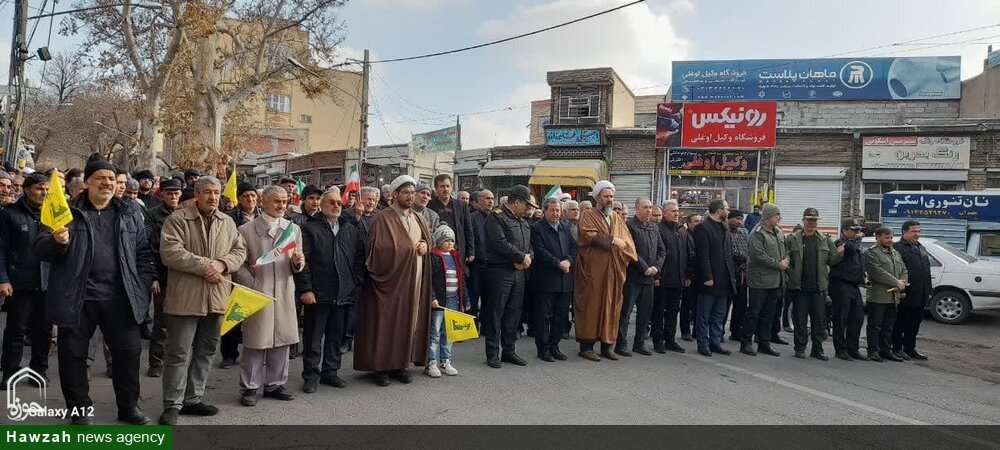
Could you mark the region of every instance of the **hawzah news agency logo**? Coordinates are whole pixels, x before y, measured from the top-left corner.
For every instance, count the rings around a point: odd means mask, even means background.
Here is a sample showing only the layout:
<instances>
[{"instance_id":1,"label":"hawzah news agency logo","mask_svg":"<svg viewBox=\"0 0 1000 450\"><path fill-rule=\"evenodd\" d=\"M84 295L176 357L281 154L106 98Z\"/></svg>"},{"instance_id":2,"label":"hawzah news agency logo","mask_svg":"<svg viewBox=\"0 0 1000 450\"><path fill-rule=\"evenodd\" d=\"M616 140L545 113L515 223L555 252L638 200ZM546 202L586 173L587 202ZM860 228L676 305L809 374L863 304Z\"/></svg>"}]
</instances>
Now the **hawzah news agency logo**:
<instances>
[{"instance_id":1,"label":"hawzah news agency logo","mask_svg":"<svg viewBox=\"0 0 1000 450\"><path fill-rule=\"evenodd\" d=\"M49 408L44 405L47 398L47 384L45 379L31 368L25 367L15 373L8 379L6 387L7 391L7 419L14 421L23 421L29 417L56 417L66 419L68 412L68 408ZM19 383L26 380L34 382L38 387L39 394L42 404L35 402L22 402L18 395L17 387Z\"/></svg>"}]
</instances>

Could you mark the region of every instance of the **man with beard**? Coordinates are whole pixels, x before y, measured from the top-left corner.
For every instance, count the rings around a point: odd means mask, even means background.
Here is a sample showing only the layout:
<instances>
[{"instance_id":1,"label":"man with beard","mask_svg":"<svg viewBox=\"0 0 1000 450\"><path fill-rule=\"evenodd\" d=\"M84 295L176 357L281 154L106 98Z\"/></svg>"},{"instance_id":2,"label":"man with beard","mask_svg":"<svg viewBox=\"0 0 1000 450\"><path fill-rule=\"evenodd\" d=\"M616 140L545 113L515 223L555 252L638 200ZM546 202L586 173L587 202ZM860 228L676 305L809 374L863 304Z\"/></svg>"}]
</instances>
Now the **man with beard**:
<instances>
[{"instance_id":1,"label":"man with beard","mask_svg":"<svg viewBox=\"0 0 1000 450\"><path fill-rule=\"evenodd\" d=\"M663 205L664 215L663 221L659 223L659 233L665 248L665 257L654 299L651 333L655 352L660 353L672 352L685 353L685 349L675 342L678 323L678 314L681 310L681 300L684 289L692 284L689 261L693 261L695 257L693 243L687 231L679 221L681 214L676 200L669 200Z\"/></svg>"},{"instance_id":2,"label":"man with beard","mask_svg":"<svg viewBox=\"0 0 1000 450\"><path fill-rule=\"evenodd\" d=\"M698 344L698 353L704 356L711 356L714 352L729 356L732 352L721 347L721 341L723 336L727 299L736 292L735 279L736 272L733 257L731 238L724 223L728 216L729 208L727 202L721 199L714 199L708 205L709 218L693 230L696 252L696 273L699 290L697 305L696 339Z\"/></svg>"},{"instance_id":3,"label":"man with beard","mask_svg":"<svg viewBox=\"0 0 1000 450\"><path fill-rule=\"evenodd\" d=\"M160 254L161 232L165 222L178 206L182 188L181 181L171 179L162 183L161 190L162 201L155 207L148 211L145 225L156 268L157 277L152 286L153 302L153 327L149 344L149 367L147 371L147 377L160 377L162 373L165 352L166 328L163 309L166 295L168 269L162 262Z\"/></svg>"},{"instance_id":4,"label":"man with beard","mask_svg":"<svg viewBox=\"0 0 1000 450\"><path fill-rule=\"evenodd\" d=\"M418 182L416 189L416 196L414 202L413 211L421 215L424 219L426 224L430 230L435 230L441 220L438 214L433 210L427 207L433 195L432 190L429 185L423 182Z\"/></svg>"},{"instance_id":5,"label":"man with beard","mask_svg":"<svg viewBox=\"0 0 1000 450\"><path fill-rule=\"evenodd\" d=\"M38 172L27 175L23 183L24 195L12 205L0 212L0 295L6 298L7 317L3 334L2 353L0 360L0 369L3 373L0 389L7 390L7 380L20 369L26 336L30 339L31 351L29 367L48 382L47 372L52 329L51 324L46 318L45 296L48 280L43 274L41 262L32 244L39 233L41 208L49 188L49 178Z\"/></svg>"},{"instance_id":6,"label":"man with beard","mask_svg":"<svg viewBox=\"0 0 1000 450\"><path fill-rule=\"evenodd\" d=\"M89 341L96 327L100 327L114 360L113 384L118 408L118 420L132 424L144 424L150 421L138 407L139 390L140 326L147 316L152 282L155 276L152 256L138 208L131 207L115 196L116 176L114 166L102 159L89 162L85 169L86 191L71 206L73 221L60 230L42 230L35 242L35 250L41 259L51 263L50 279L60 281L49 286L46 298L47 315L58 328L59 368L60 381L67 408L85 409L92 406L86 365ZM84 414L71 417L73 424L90 424L92 419Z\"/></svg>"},{"instance_id":7,"label":"man with beard","mask_svg":"<svg viewBox=\"0 0 1000 450\"><path fill-rule=\"evenodd\" d=\"M897 309L901 299L907 294L908 272L902 257L893 245L892 230L883 226L875 231L876 243L864 251L864 265L870 282L867 286L867 333L868 359L877 362L887 360L901 362L904 360L891 353L891 337L897 314Z\"/></svg>"},{"instance_id":8,"label":"man with beard","mask_svg":"<svg viewBox=\"0 0 1000 450\"><path fill-rule=\"evenodd\" d=\"M0 172L0 210L13 202L12 187L13 182L10 176L5 172Z\"/></svg>"},{"instance_id":9,"label":"man with beard","mask_svg":"<svg viewBox=\"0 0 1000 450\"><path fill-rule=\"evenodd\" d=\"M363 243L359 240L355 224L340 221L341 205L342 200L339 188L333 186L322 195L320 204L323 217L308 223L302 231L303 252L306 260L306 267L295 275L296 292L304 310L303 355L303 392L314 393L320 383L339 388L346 387L346 382L337 375L341 365L341 346L349 314L353 307L362 279L364 268L364 254Z\"/></svg>"},{"instance_id":10,"label":"man with beard","mask_svg":"<svg viewBox=\"0 0 1000 450\"><path fill-rule=\"evenodd\" d=\"M653 355L644 344L652 310L654 291L654 282L665 259L665 246L658 233L657 224L652 222L652 202L649 198L641 197L635 201L636 214L626 222L636 248L638 259L629 265L624 290L624 300L621 313L618 337L615 352L622 356L632 356L626 347L630 316L633 308L636 308L636 329L631 351L646 356Z\"/></svg>"},{"instance_id":11,"label":"man with beard","mask_svg":"<svg viewBox=\"0 0 1000 450\"><path fill-rule=\"evenodd\" d=\"M626 279L626 271L629 264L638 260L636 248L623 218L613 210L615 186L607 180L601 180L594 187L592 194L596 203L595 207L582 211L579 227L578 254L575 276L574 311L576 337L580 345L580 357L592 361L600 361L602 356L611 360L618 360L618 356L611 351L612 346L618 340L619 322L623 300L622 292ZM601 343L601 355L594 352L594 345L597 341Z\"/></svg>"},{"instance_id":12,"label":"man with beard","mask_svg":"<svg viewBox=\"0 0 1000 450\"><path fill-rule=\"evenodd\" d=\"M357 309L358 324L353 368L358 371L376 372L375 382L380 386L388 386L391 377L405 384L412 382L412 375L405 371L411 363L423 365L427 362L431 298L430 280L431 272L429 250L430 232L418 215L411 210L414 201L416 181L411 177L403 174L391 182L392 205L378 214L372 223L366 245L366 264L370 281L363 286Z\"/></svg>"},{"instance_id":13,"label":"man with beard","mask_svg":"<svg viewBox=\"0 0 1000 450\"><path fill-rule=\"evenodd\" d=\"M204 402L205 389L212 361L219 343L219 335L231 288L229 278L242 266L247 254L247 249L232 219L218 209L221 193L221 182L214 177L204 176L194 183L195 199L194 205L177 210L166 219L161 234L160 253L162 264L168 268L166 294L163 309L166 332L166 355L162 380L164 410L159 420L160 425L175 425L179 414L201 416L211 416L218 413L218 408Z\"/></svg>"},{"instance_id":14,"label":"man with beard","mask_svg":"<svg viewBox=\"0 0 1000 450\"><path fill-rule=\"evenodd\" d=\"M154 176L150 170L141 170L135 174L134 178L138 181L139 185L138 194L138 198L150 212L162 203L162 200L156 196L154 185Z\"/></svg>"}]
</instances>

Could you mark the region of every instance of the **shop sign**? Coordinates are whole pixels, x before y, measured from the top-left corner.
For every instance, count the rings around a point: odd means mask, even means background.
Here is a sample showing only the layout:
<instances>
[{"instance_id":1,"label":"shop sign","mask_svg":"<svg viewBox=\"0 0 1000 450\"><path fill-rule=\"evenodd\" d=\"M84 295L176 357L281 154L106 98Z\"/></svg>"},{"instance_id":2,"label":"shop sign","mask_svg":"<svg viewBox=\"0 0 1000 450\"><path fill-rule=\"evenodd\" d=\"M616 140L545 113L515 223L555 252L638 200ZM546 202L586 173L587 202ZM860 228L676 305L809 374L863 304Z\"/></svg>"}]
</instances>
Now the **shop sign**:
<instances>
[{"instance_id":1,"label":"shop sign","mask_svg":"<svg viewBox=\"0 0 1000 450\"><path fill-rule=\"evenodd\" d=\"M967 137L891 136L867 136L862 139L863 149L862 168L867 169L913 169L936 170L967 170L970 166L971 138Z\"/></svg>"},{"instance_id":2,"label":"shop sign","mask_svg":"<svg viewBox=\"0 0 1000 450\"><path fill-rule=\"evenodd\" d=\"M883 217L917 218L960 219L975 221L1000 221L1000 195L993 194L983 195L953 194L946 193L934 194L888 193L883 195Z\"/></svg>"},{"instance_id":3,"label":"shop sign","mask_svg":"<svg viewBox=\"0 0 1000 450\"><path fill-rule=\"evenodd\" d=\"M546 138L546 144L550 146L598 146L602 145L601 132L599 129L584 128L550 128L545 130Z\"/></svg>"},{"instance_id":4,"label":"shop sign","mask_svg":"<svg viewBox=\"0 0 1000 450\"><path fill-rule=\"evenodd\" d=\"M670 150L669 169L671 175L713 176L726 177L753 177L757 175L758 161L758 153L754 151L747 152L737 151L710 151Z\"/></svg>"},{"instance_id":5,"label":"shop sign","mask_svg":"<svg viewBox=\"0 0 1000 450\"><path fill-rule=\"evenodd\" d=\"M776 140L776 126L777 106L776 102L713 102L711 103L685 103L683 107L682 147L697 148L773 148Z\"/></svg>"}]
</instances>

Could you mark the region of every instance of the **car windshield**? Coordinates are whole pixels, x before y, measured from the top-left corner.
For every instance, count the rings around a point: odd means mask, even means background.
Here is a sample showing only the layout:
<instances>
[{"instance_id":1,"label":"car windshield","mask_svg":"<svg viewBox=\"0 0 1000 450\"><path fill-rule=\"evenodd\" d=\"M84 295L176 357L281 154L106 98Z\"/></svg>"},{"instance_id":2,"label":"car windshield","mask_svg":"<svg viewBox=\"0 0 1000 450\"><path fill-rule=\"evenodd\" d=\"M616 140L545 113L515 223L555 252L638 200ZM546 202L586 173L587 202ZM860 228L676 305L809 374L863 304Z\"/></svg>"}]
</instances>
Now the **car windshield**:
<instances>
[{"instance_id":1,"label":"car windshield","mask_svg":"<svg viewBox=\"0 0 1000 450\"><path fill-rule=\"evenodd\" d=\"M941 241L937 241L936 244L943 249L967 263L973 263L977 261L977 258L951 245L946 242Z\"/></svg>"}]
</instances>

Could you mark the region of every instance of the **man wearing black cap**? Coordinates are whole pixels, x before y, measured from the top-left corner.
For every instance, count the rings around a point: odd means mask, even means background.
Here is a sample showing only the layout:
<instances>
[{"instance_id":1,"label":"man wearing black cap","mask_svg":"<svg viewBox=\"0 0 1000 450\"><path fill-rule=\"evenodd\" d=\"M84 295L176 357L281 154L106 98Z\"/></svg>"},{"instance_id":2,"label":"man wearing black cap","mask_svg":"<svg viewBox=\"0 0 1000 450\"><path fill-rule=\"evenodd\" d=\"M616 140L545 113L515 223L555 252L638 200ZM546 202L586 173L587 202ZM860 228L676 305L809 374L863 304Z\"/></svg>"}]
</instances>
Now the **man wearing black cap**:
<instances>
[{"instance_id":1,"label":"man wearing black cap","mask_svg":"<svg viewBox=\"0 0 1000 450\"><path fill-rule=\"evenodd\" d=\"M134 175L134 178L139 182L139 192L138 197L150 212L151 211L164 202L156 196L154 185L155 178L153 174L150 170L141 170Z\"/></svg>"},{"instance_id":2,"label":"man wearing black cap","mask_svg":"<svg viewBox=\"0 0 1000 450\"><path fill-rule=\"evenodd\" d=\"M184 177L185 187L191 188L193 189L195 183L201 176L201 172L197 169L193 168L185 171L183 175Z\"/></svg>"},{"instance_id":3,"label":"man wearing black cap","mask_svg":"<svg viewBox=\"0 0 1000 450\"><path fill-rule=\"evenodd\" d=\"M521 318L525 284L525 272L533 263L530 228L523 217L529 207L538 208L530 202L531 192L526 186L517 185L510 190L507 202L491 215L485 226L487 267L486 272L486 291L483 297L482 318L488 365L493 368L501 368L501 361L523 366L528 363L515 353L515 341L517 337L517 328ZM453 201L452 204L458 206L461 202Z\"/></svg>"},{"instance_id":4,"label":"man wearing black cap","mask_svg":"<svg viewBox=\"0 0 1000 450\"><path fill-rule=\"evenodd\" d=\"M811 356L822 361L827 361L822 345L826 337L826 295L828 284L830 266L838 263L842 259L845 249L843 245L836 246L830 236L817 230L820 215L815 208L808 208L803 212L802 229L786 237L785 246L789 254L790 266L788 272L788 290L793 299L794 349L796 358L805 358L805 351L811 334L812 344Z\"/></svg>"},{"instance_id":5,"label":"man wearing black cap","mask_svg":"<svg viewBox=\"0 0 1000 450\"><path fill-rule=\"evenodd\" d=\"M841 237L834 243L839 247L844 246L843 260L831 266L830 270L829 293L832 300L833 330L833 341L836 358L847 361L854 359L868 361L868 357L860 353L859 341L861 328L864 320L864 305L860 290L865 283L865 272L861 250L860 233L863 228L856 219L843 219L841 227Z\"/></svg>"},{"instance_id":6,"label":"man wearing black cap","mask_svg":"<svg viewBox=\"0 0 1000 450\"><path fill-rule=\"evenodd\" d=\"M160 242L162 227L167 218L172 214L179 204L182 187L180 180L169 179L161 184L161 195L163 200L155 208L150 208L146 216L145 224L150 246L153 253L157 276L152 286L153 302L153 327L149 342L149 367L147 371L147 376L158 377L162 374L166 335L166 329L163 320L163 305L167 283L167 269L162 263L160 256Z\"/></svg>"},{"instance_id":7,"label":"man wearing black cap","mask_svg":"<svg viewBox=\"0 0 1000 450\"><path fill-rule=\"evenodd\" d=\"M59 373L62 390L68 409L85 412L93 403L89 395L86 365L89 341L96 327L100 327L114 359L113 383L118 407L118 420L133 424L144 424L150 421L138 407L139 383L140 333L139 326L147 317L152 283L155 277L154 263L139 209L129 206L115 196L115 167L101 159L88 162L85 171L86 193L70 204L73 220L66 228L53 231L44 228L35 241L35 248L42 260L51 263L50 279L61 281L50 285L47 294L48 317L59 327ZM92 419L84 414L71 417L73 424L90 424Z\"/></svg>"},{"instance_id":8,"label":"man wearing black cap","mask_svg":"<svg viewBox=\"0 0 1000 450\"><path fill-rule=\"evenodd\" d=\"M0 295L6 297L7 315L3 338L0 368L3 373L0 389L6 389L7 380L20 369L26 334L30 339L31 349L30 368L47 380L48 357L52 334L51 323L46 320L45 295L48 279L43 273L40 261L32 245L39 231L40 209L49 188L49 179L37 171L27 176L23 182L24 195L14 204L0 212Z\"/></svg>"},{"instance_id":9,"label":"man wearing black cap","mask_svg":"<svg viewBox=\"0 0 1000 450\"><path fill-rule=\"evenodd\" d=\"M323 217L320 211L320 201L323 191L315 185L310 184L305 186L301 195L301 214L307 221ZM304 222L298 225L303 226Z\"/></svg>"},{"instance_id":10,"label":"man wearing black cap","mask_svg":"<svg viewBox=\"0 0 1000 450\"><path fill-rule=\"evenodd\" d=\"M730 341L740 341L742 336L742 325L748 304L748 296L746 274L748 262L748 237L744 227L743 212L737 209L732 209L729 214L727 221L728 230L732 240L734 266L736 271L734 278L736 283L736 293L730 297L731 308L730 323Z\"/></svg>"}]
</instances>

